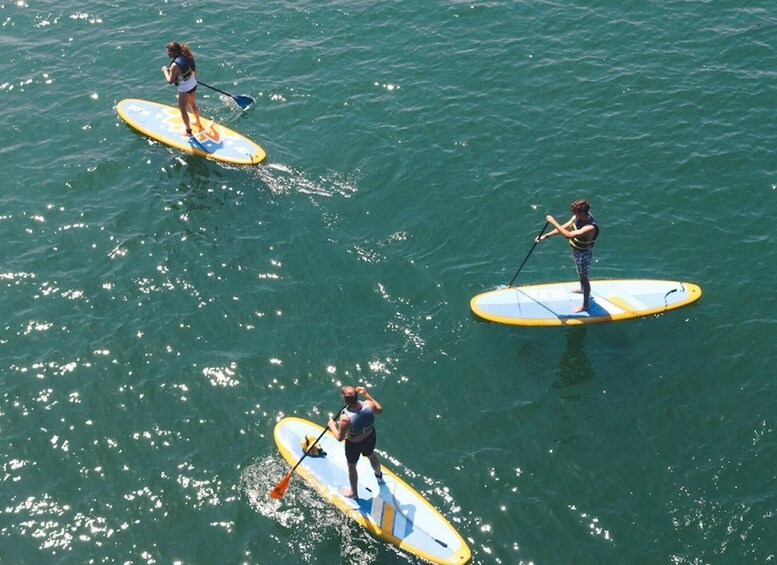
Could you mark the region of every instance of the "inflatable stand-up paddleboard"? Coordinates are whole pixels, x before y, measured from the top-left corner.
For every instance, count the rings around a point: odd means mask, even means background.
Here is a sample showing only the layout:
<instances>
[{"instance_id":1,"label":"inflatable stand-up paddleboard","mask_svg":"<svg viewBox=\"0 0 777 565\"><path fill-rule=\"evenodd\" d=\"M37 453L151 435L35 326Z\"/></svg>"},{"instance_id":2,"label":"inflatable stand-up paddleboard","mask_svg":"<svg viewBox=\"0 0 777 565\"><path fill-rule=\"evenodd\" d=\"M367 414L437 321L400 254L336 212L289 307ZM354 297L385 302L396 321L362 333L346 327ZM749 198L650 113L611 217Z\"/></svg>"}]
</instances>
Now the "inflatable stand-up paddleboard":
<instances>
[{"instance_id":1,"label":"inflatable stand-up paddleboard","mask_svg":"<svg viewBox=\"0 0 777 565\"><path fill-rule=\"evenodd\" d=\"M582 304L582 296L579 292L579 282L554 283L502 288L476 295L470 300L471 311L484 320L505 324L523 326L561 326L613 322L658 314L691 304L701 297L701 288L695 284L676 281L626 279L622 280L591 280L590 308L585 312L572 313L573 308Z\"/></svg>"},{"instance_id":2,"label":"inflatable stand-up paddleboard","mask_svg":"<svg viewBox=\"0 0 777 565\"><path fill-rule=\"evenodd\" d=\"M240 165L254 165L260 163L266 156L265 151L257 144L240 134L222 125L203 117L200 121L204 127L201 131L196 127L194 115L189 114L193 135L188 137L184 132L185 128L179 108L154 102L137 99L124 99L118 103L117 110L120 117L129 125L150 138L177 149L218 161Z\"/></svg>"},{"instance_id":3,"label":"inflatable stand-up paddleboard","mask_svg":"<svg viewBox=\"0 0 777 565\"><path fill-rule=\"evenodd\" d=\"M325 454L319 456L308 455L295 471L327 500L374 535L393 544L402 550L434 563L454 565L468 563L471 558L470 550L462 538L448 521L417 492L383 464L383 483L377 480L367 457L361 457L358 463L358 500L341 495L342 488L349 485L348 472L343 445L328 431L319 442ZM275 441L283 457L293 466L305 455L301 443L306 436L318 437L324 428L312 422L297 417L287 417L277 423L274 430Z\"/></svg>"}]
</instances>

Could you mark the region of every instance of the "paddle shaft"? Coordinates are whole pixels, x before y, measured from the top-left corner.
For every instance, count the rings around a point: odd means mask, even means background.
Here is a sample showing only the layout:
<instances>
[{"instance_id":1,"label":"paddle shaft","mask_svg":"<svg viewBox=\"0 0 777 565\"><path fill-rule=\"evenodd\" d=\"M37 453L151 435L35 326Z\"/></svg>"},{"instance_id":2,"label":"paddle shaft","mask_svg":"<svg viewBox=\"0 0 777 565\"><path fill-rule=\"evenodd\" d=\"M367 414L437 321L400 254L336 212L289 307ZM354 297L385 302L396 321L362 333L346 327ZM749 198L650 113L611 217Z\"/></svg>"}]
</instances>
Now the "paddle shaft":
<instances>
[{"instance_id":1,"label":"paddle shaft","mask_svg":"<svg viewBox=\"0 0 777 565\"><path fill-rule=\"evenodd\" d=\"M198 79L197 83L208 88L221 93L230 97L235 98L235 96L219 89L209 85L199 80Z\"/></svg>"},{"instance_id":2,"label":"paddle shaft","mask_svg":"<svg viewBox=\"0 0 777 565\"><path fill-rule=\"evenodd\" d=\"M322 432L315 441L308 448L298 462L297 462L289 473L289 476L293 474L296 469L301 463L308 455L313 448L323 437L329 429L327 425ZM348 406L344 405L338 412L337 415L341 414L344 409Z\"/></svg>"},{"instance_id":3,"label":"paddle shaft","mask_svg":"<svg viewBox=\"0 0 777 565\"><path fill-rule=\"evenodd\" d=\"M550 222L546 222L535 239L534 243L528 253L511 280L508 286L512 286L513 282L515 280L536 246L538 242L536 239L542 236L548 226Z\"/></svg>"},{"instance_id":4,"label":"paddle shaft","mask_svg":"<svg viewBox=\"0 0 777 565\"><path fill-rule=\"evenodd\" d=\"M243 95L236 96L214 87L202 82L197 83L225 95L230 97L244 110L248 109L255 101L252 97Z\"/></svg>"}]
</instances>

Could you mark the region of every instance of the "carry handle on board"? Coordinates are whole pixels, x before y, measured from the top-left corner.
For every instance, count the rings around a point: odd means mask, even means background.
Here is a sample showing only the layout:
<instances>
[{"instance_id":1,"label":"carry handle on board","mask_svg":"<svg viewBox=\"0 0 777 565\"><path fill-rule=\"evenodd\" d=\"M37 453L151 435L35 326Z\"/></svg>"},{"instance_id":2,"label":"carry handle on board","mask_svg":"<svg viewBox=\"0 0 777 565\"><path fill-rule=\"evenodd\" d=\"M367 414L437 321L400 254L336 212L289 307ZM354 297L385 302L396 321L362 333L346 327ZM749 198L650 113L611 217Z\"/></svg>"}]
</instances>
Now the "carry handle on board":
<instances>
[{"instance_id":1,"label":"carry handle on board","mask_svg":"<svg viewBox=\"0 0 777 565\"><path fill-rule=\"evenodd\" d=\"M515 274L511 280L508 286L511 286L531 254L537 244L537 239L543 235L550 222L546 221L546 222L535 239L534 243L523 261Z\"/></svg>"},{"instance_id":2,"label":"carry handle on board","mask_svg":"<svg viewBox=\"0 0 777 565\"><path fill-rule=\"evenodd\" d=\"M307 456L318 442L319 442L329 429L327 425L315 441L309 446L300 459L286 476L277 483L270 493L270 497L276 499L280 499L285 493L289 485L292 476L296 469ZM345 409L347 405L345 405L337 412L338 416Z\"/></svg>"}]
</instances>

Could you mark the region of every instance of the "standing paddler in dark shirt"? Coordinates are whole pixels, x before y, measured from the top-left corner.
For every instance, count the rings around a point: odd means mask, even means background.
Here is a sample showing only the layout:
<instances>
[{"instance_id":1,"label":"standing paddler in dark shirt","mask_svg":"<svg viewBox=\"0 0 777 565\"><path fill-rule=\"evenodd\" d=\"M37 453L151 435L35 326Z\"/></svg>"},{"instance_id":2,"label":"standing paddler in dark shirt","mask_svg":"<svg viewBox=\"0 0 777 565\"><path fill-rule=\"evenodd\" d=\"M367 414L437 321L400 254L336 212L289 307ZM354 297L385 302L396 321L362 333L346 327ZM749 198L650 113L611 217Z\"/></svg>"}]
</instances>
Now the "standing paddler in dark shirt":
<instances>
[{"instance_id":1,"label":"standing paddler in dark shirt","mask_svg":"<svg viewBox=\"0 0 777 565\"><path fill-rule=\"evenodd\" d=\"M374 427L375 415L382 414L382 407L367 391L364 387L355 387L347 385L341 388L341 394L346 406L339 416L337 424L331 417L327 425L339 442L345 439L345 453L348 466L350 489L345 486L342 490L342 495L358 500L358 474L356 466L361 455L368 457L378 481L382 481L382 476L380 460L374 451L376 443L376 433ZM365 398L359 402L359 395Z\"/></svg>"},{"instance_id":2,"label":"standing paddler in dark shirt","mask_svg":"<svg viewBox=\"0 0 777 565\"><path fill-rule=\"evenodd\" d=\"M588 275L592 261L594 243L599 234L599 227L596 221L589 211L591 207L586 199L580 199L575 201L570 205L570 209L573 214L572 218L562 225L551 215L546 216L546 220L553 225L556 229L535 238L536 243L554 235L560 234L568 240L581 284L579 290L583 295L583 301L581 306L574 307L572 311L578 313L589 309L591 288Z\"/></svg>"}]
</instances>

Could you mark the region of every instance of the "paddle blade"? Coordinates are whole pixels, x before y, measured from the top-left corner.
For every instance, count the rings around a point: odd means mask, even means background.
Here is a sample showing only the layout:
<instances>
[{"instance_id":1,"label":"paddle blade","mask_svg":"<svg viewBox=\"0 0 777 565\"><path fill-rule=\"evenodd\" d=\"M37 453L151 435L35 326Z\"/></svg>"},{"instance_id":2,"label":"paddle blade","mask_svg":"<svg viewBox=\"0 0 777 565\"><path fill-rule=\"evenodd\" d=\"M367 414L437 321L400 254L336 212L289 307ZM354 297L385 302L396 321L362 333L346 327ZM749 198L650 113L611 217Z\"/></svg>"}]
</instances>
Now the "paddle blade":
<instances>
[{"instance_id":1,"label":"paddle blade","mask_svg":"<svg viewBox=\"0 0 777 565\"><path fill-rule=\"evenodd\" d=\"M255 100L251 97L247 96L239 95L237 96L233 96L233 98L238 105L244 110L247 110L250 106L254 104Z\"/></svg>"},{"instance_id":2,"label":"paddle blade","mask_svg":"<svg viewBox=\"0 0 777 565\"><path fill-rule=\"evenodd\" d=\"M289 485L291 477L291 473L289 473L279 482L276 485L269 494L271 498L276 499L280 499L285 493Z\"/></svg>"}]
</instances>

